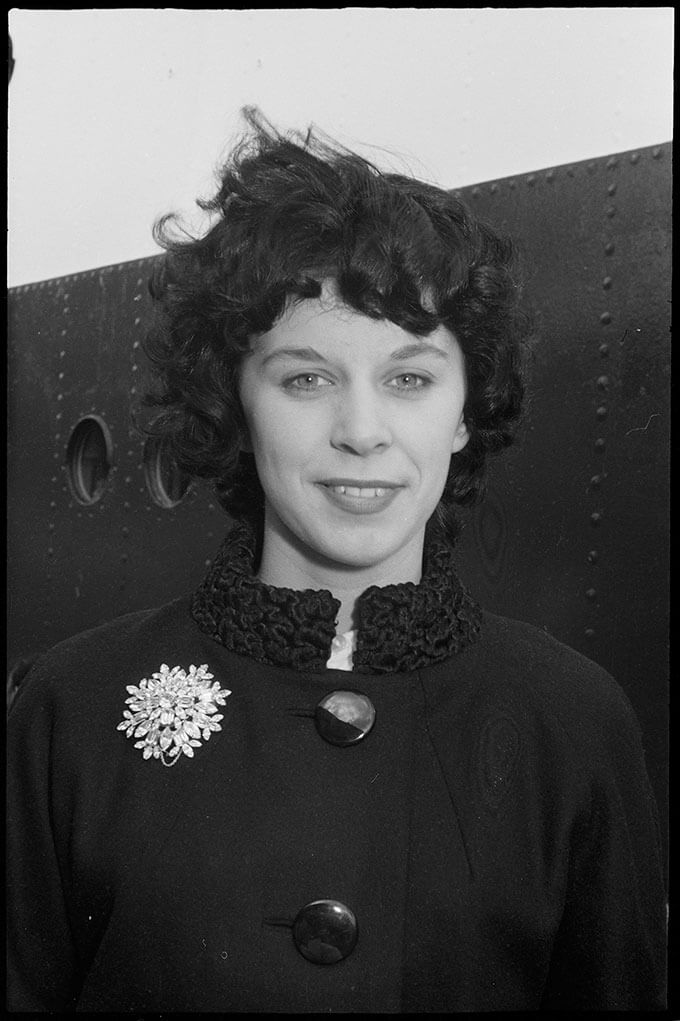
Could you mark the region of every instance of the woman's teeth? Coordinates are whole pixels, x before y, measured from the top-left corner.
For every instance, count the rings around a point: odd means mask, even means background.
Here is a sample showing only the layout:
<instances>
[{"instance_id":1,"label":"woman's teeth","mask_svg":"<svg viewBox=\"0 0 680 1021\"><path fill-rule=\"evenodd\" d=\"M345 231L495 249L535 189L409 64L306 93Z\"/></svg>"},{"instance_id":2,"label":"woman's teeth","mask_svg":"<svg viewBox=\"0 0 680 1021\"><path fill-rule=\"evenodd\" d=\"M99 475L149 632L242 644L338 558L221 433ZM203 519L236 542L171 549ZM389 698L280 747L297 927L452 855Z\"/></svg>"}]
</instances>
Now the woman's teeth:
<instances>
[{"instance_id":1,"label":"woman's teeth","mask_svg":"<svg viewBox=\"0 0 680 1021\"><path fill-rule=\"evenodd\" d=\"M364 488L340 485L338 486L328 486L331 490L339 494L362 498L374 498L383 496L386 492L386 488Z\"/></svg>"}]
</instances>

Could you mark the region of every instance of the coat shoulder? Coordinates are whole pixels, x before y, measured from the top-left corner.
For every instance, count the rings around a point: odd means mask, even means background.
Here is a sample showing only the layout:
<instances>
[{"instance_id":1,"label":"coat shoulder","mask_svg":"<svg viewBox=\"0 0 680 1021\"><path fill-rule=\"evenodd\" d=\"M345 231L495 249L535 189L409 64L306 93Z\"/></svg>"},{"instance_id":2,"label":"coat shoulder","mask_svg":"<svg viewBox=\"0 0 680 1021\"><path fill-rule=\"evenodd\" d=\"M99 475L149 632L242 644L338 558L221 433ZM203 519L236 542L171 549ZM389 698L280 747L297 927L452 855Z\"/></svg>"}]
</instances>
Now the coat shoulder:
<instances>
[{"instance_id":1,"label":"coat shoulder","mask_svg":"<svg viewBox=\"0 0 680 1021\"><path fill-rule=\"evenodd\" d=\"M129 613L67 638L39 655L22 681L12 705L11 714L29 704L82 700L89 701L91 697L104 697L111 680L119 689L121 678L124 684L143 677L146 671L157 670L162 661L169 663L177 649L187 647L194 626L190 616L188 597L182 597L160 607Z\"/></svg>"},{"instance_id":2,"label":"coat shoulder","mask_svg":"<svg viewBox=\"0 0 680 1021\"><path fill-rule=\"evenodd\" d=\"M518 621L485 612L482 636L476 651L475 672L495 689L495 696L515 706L522 714L551 721L575 744L581 746L592 741L601 743L604 737L616 741L625 735L637 743L639 736L639 726L629 699L617 681L601 666L540 628Z\"/></svg>"}]
</instances>

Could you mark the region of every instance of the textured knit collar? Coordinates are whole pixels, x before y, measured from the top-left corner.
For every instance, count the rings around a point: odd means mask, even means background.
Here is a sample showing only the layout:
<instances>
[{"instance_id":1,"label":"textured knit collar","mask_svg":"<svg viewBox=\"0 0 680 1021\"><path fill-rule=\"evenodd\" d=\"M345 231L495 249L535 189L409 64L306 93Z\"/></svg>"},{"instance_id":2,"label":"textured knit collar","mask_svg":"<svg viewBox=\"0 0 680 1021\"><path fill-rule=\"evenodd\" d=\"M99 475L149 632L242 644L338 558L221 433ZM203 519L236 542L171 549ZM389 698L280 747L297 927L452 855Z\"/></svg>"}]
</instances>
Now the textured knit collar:
<instances>
[{"instance_id":1,"label":"textured knit collar","mask_svg":"<svg viewBox=\"0 0 680 1021\"><path fill-rule=\"evenodd\" d=\"M254 576L255 538L252 528L240 521L229 532L204 580L192 600L192 617L207 635L232 651L263 663L322 672L328 659L340 602L327 590L296 590L265 585ZM358 599L355 625L359 631L353 662L354 672L377 674L406 672L446 659L478 638L482 612L454 573L452 548L437 536L427 536L422 581L367 588Z\"/></svg>"}]
</instances>

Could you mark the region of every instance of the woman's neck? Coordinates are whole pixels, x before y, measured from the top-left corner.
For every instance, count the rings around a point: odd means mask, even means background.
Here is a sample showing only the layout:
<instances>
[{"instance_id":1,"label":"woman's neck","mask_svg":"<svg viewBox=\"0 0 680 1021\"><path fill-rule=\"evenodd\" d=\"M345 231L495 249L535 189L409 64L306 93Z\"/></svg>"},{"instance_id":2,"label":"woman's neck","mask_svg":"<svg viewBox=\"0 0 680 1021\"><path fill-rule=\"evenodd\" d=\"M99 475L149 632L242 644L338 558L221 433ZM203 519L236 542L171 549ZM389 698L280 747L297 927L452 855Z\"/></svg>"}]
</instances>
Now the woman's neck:
<instances>
[{"instance_id":1,"label":"woman's neck","mask_svg":"<svg viewBox=\"0 0 680 1021\"><path fill-rule=\"evenodd\" d=\"M259 580L268 585L297 590L328 590L340 603L336 624L337 633L343 633L356 627L355 607L359 598L370 586L384 586L409 582L418 583L421 579L424 536L420 536L406 547L384 562L362 566L350 566L313 555L289 542L279 532L265 528L260 562L257 574Z\"/></svg>"}]
</instances>

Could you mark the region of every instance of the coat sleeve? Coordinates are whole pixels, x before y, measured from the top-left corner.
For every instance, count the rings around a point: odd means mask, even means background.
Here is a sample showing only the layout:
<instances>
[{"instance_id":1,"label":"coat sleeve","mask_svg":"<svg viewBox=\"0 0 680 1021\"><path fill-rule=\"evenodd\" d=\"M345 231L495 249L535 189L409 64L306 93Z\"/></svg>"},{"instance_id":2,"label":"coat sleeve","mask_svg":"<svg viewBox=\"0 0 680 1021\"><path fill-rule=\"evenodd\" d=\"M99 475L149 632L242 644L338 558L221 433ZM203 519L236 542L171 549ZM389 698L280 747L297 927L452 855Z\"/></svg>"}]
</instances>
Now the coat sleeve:
<instances>
[{"instance_id":1,"label":"coat sleeve","mask_svg":"<svg viewBox=\"0 0 680 1021\"><path fill-rule=\"evenodd\" d=\"M666 899L662 873L657 809L647 774L637 718L619 688L615 699L608 701L606 720L594 729L595 736L590 746L581 744L582 766L590 772L590 812L573 826L566 899L543 1002L543 1009L630 1011L663 1010L666 1004Z\"/></svg>"},{"instance_id":2,"label":"coat sleeve","mask_svg":"<svg viewBox=\"0 0 680 1021\"><path fill-rule=\"evenodd\" d=\"M44 666L37 663L21 684L8 716L7 781L7 836L8 1010L22 1012L68 1012L74 1008L77 962L64 894L63 879L55 845L53 819L58 807L54 802L51 775L53 758L52 739L55 715L52 678Z\"/></svg>"}]
</instances>

